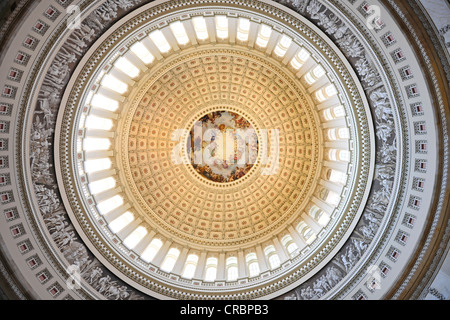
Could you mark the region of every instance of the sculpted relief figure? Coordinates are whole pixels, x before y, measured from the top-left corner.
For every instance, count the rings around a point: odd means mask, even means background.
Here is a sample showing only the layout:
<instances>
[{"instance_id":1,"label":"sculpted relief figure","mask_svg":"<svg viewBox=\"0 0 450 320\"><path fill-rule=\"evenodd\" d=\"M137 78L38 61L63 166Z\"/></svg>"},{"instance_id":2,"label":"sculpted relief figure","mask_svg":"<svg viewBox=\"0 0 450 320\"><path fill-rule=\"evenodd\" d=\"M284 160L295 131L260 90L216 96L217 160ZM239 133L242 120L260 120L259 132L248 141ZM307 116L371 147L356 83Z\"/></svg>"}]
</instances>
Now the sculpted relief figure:
<instances>
[{"instance_id":1,"label":"sculpted relief figure","mask_svg":"<svg viewBox=\"0 0 450 320\"><path fill-rule=\"evenodd\" d=\"M366 82L367 86L372 87L376 84L380 83L381 79L379 75L370 63L366 56L364 56L355 63L355 66L358 73L362 81Z\"/></svg>"},{"instance_id":2,"label":"sculpted relief figure","mask_svg":"<svg viewBox=\"0 0 450 320\"><path fill-rule=\"evenodd\" d=\"M117 5L122 9L125 10L134 6L134 0L116 0Z\"/></svg>"},{"instance_id":3,"label":"sculpted relief figure","mask_svg":"<svg viewBox=\"0 0 450 320\"><path fill-rule=\"evenodd\" d=\"M292 6L298 10L299 11L303 11L305 7L306 3L307 5L308 0L287 0L283 2L286 2L287 4L292 3ZM282 3L281 1L280 3Z\"/></svg>"},{"instance_id":4,"label":"sculpted relief figure","mask_svg":"<svg viewBox=\"0 0 450 320\"><path fill-rule=\"evenodd\" d=\"M346 26L339 18L332 13L326 14L327 10L325 7L323 11L319 11L324 7L319 1L313 0L309 4L306 8L307 14L308 12L313 20L318 20L317 25L323 27L328 34L333 35L338 39L342 37L346 32L348 28Z\"/></svg>"},{"instance_id":5,"label":"sculpted relief figure","mask_svg":"<svg viewBox=\"0 0 450 320\"><path fill-rule=\"evenodd\" d=\"M141 0L108 0L108 2L99 7L84 20L78 28L74 29L55 56L47 71L38 94L38 98L33 116L34 120L30 135L30 167L36 198L43 221L52 239L70 264L78 266L82 273L84 279L88 279L94 288L101 288L103 294L108 293L110 299L143 299L144 297L131 291L127 291L127 287L118 282L108 292L106 284L114 279L105 278L100 282L103 272L103 266L91 256L84 244L79 240L56 191L51 152L54 128L58 110L60 106L62 92L68 81L75 62L80 58L103 29L106 24L119 16L118 9L129 9Z\"/></svg>"},{"instance_id":6,"label":"sculpted relief figure","mask_svg":"<svg viewBox=\"0 0 450 320\"><path fill-rule=\"evenodd\" d=\"M357 251L359 256L362 256L364 252L365 252L368 247L367 243L365 241L358 239L353 238L351 241L352 241L353 245Z\"/></svg>"},{"instance_id":7,"label":"sculpted relief figure","mask_svg":"<svg viewBox=\"0 0 450 320\"><path fill-rule=\"evenodd\" d=\"M332 287L338 283L343 277L343 275L341 271L337 268L333 266L330 267L326 269L326 277L331 286Z\"/></svg>"},{"instance_id":8,"label":"sculpted relief figure","mask_svg":"<svg viewBox=\"0 0 450 320\"><path fill-rule=\"evenodd\" d=\"M53 112L50 105L50 101L48 99L44 99L39 101L40 103L40 109L43 111L39 111L42 112L44 116L44 122L45 122L47 127L51 127L55 121L54 113ZM35 113L39 113L40 112L38 111Z\"/></svg>"},{"instance_id":9,"label":"sculpted relief figure","mask_svg":"<svg viewBox=\"0 0 450 320\"><path fill-rule=\"evenodd\" d=\"M376 135L383 143L387 143L388 139L390 138L392 134L394 129L394 125L392 121L389 120L385 122L377 122L378 124L376 128Z\"/></svg>"},{"instance_id":10,"label":"sculpted relief figure","mask_svg":"<svg viewBox=\"0 0 450 320\"><path fill-rule=\"evenodd\" d=\"M363 45L346 26L343 22L336 18L330 10L317 0L308 1L293 1L293 6L301 12L306 6L306 13L322 27L326 33L336 38L335 42L347 57L354 68L369 98L369 103L374 112L375 132L379 145L376 156L376 173L374 177L374 189L369 197L366 209L360 222L357 227L360 236L352 237L325 269L325 278L320 278L313 283L307 282L294 290L295 295L290 295L288 299L316 299L325 294L327 290L337 284L354 266L367 250L370 243L375 236L391 198L397 153L394 116L390 102L389 95L375 66Z\"/></svg>"},{"instance_id":11,"label":"sculpted relief figure","mask_svg":"<svg viewBox=\"0 0 450 320\"><path fill-rule=\"evenodd\" d=\"M69 38L68 41L70 40L72 42L82 48L86 47L92 40L93 36L95 35L95 31L91 28L89 26L83 25L78 28L74 30L74 31Z\"/></svg>"},{"instance_id":12,"label":"sculpted relief figure","mask_svg":"<svg viewBox=\"0 0 450 320\"><path fill-rule=\"evenodd\" d=\"M62 63L63 62L65 61L68 64L70 64L77 61L77 55L73 52L70 50L69 50L63 46L58 53L54 59Z\"/></svg>"},{"instance_id":13,"label":"sculpted relief figure","mask_svg":"<svg viewBox=\"0 0 450 320\"><path fill-rule=\"evenodd\" d=\"M106 276L99 279L98 284L96 287L97 291L100 293L102 293L106 291L109 286L110 282L111 279L109 275L106 275Z\"/></svg>"},{"instance_id":14,"label":"sculpted relief figure","mask_svg":"<svg viewBox=\"0 0 450 320\"><path fill-rule=\"evenodd\" d=\"M311 0L306 8L307 13L310 14L313 19L320 19L320 15L319 11L321 10L323 6L322 5L319 1L315 0Z\"/></svg>"},{"instance_id":15,"label":"sculpted relief figure","mask_svg":"<svg viewBox=\"0 0 450 320\"><path fill-rule=\"evenodd\" d=\"M371 212L368 212L368 213L364 215L364 218L370 222L371 222L379 226L381 223L381 219L376 217L375 218L375 214Z\"/></svg>"},{"instance_id":16,"label":"sculpted relief figure","mask_svg":"<svg viewBox=\"0 0 450 320\"><path fill-rule=\"evenodd\" d=\"M103 273L103 270L101 268L97 267L95 267L88 276L87 281L89 284L93 284L95 282L100 278Z\"/></svg>"},{"instance_id":17,"label":"sculpted relief figure","mask_svg":"<svg viewBox=\"0 0 450 320\"><path fill-rule=\"evenodd\" d=\"M393 112L391 108L388 95L384 87L380 87L372 92L369 96L370 99L375 110L375 115L378 120L387 121L391 120L392 117L393 119Z\"/></svg>"},{"instance_id":18,"label":"sculpted relief figure","mask_svg":"<svg viewBox=\"0 0 450 320\"><path fill-rule=\"evenodd\" d=\"M392 180L394 177L395 172L395 168L391 165L383 164L377 164L376 166L375 175L376 173L376 178L383 179Z\"/></svg>"},{"instance_id":19,"label":"sculpted relief figure","mask_svg":"<svg viewBox=\"0 0 450 320\"><path fill-rule=\"evenodd\" d=\"M304 300L311 300L319 298L316 293L315 293L311 287L307 287L306 289L302 289L301 292L301 296L303 299Z\"/></svg>"},{"instance_id":20,"label":"sculpted relief figure","mask_svg":"<svg viewBox=\"0 0 450 320\"><path fill-rule=\"evenodd\" d=\"M90 261L87 256L84 256L84 257L76 259L74 262L74 265L78 266L80 271L83 272L83 270L85 270L88 265L89 265Z\"/></svg>"},{"instance_id":21,"label":"sculpted relief figure","mask_svg":"<svg viewBox=\"0 0 450 320\"><path fill-rule=\"evenodd\" d=\"M108 0L105 4L98 8L95 12L101 19L105 21L109 21L117 17L117 9L118 9L117 5L114 0L113 2L112 0Z\"/></svg>"},{"instance_id":22,"label":"sculpted relief figure","mask_svg":"<svg viewBox=\"0 0 450 320\"><path fill-rule=\"evenodd\" d=\"M364 55L364 49L363 47L357 39L353 36L352 37L348 39L350 40L344 47L345 50L350 57L363 57Z\"/></svg>"},{"instance_id":23,"label":"sculpted relief figure","mask_svg":"<svg viewBox=\"0 0 450 320\"><path fill-rule=\"evenodd\" d=\"M378 157L381 163L387 164L395 161L396 157L397 148L395 143L396 139L394 138L393 144L383 143L382 144L379 151L378 152Z\"/></svg>"}]
</instances>

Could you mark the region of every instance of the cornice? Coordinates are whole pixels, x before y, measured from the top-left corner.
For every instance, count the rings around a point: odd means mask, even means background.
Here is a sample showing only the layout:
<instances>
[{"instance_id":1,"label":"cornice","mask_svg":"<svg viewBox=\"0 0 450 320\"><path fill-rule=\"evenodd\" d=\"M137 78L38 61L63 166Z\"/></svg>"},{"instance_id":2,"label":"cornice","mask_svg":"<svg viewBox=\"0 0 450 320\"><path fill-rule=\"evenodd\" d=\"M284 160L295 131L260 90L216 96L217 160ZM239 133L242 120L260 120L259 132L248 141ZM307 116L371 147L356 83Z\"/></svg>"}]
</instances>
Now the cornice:
<instances>
[{"instance_id":1,"label":"cornice","mask_svg":"<svg viewBox=\"0 0 450 320\"><path fill-rule=\"evenodd\" d=\"M433 103L427 107L427 112L434 116L427 118L410 118L408 109L410 101L406 97L400 77L396 72L398 67L389 60L389 51L394 48L383 47L380 43L381 51L376 44L386 29L377 34L364 31L360 33L369 37L369 44L375 43L375 55L380 68L386 74L385 85L391 86L395 100L391 99L393 109L401 108L396 130L397 135L402 139L397 168L396 174L402 175L400 186L393 189L398 192L390 198L400 197L385 213L392 216L384 220L385 225L377 231L376 246L371 247L361 259L361 261L348 275L349 280L342 281L343 287L337 298L354 296L352 290L368 291L362 279L365 274L365 266L376 258L384 259L381 252L394 241L395 232L402 228L399 221L402 217L401 206L407 206L407 192L411 191L410 182L418 176L414 174L414 161L408 161L413 157L422 157L430 162L437 164L437 169L428 174L426 188L422 195L433 193L434 198L419 211L409 211L426 217L425 228L407 231L421 237L419 241L412 243L418 247L411 248L411 242L407 246L407 257L400 261L394 262L390 265L404 268L400 278L393 280L394 286L384 298L399 299L421 299L440 268L443 258L448 249L450 225L448 222L450 213L447 164L448 160L448 134L447 129L449 125L449 70L448 55L444 50L433 26L429 21L418 0L398 3L390 0L382 0L382 4L387 8L405 34L414 51L409 57L413 64L420 66L421 74L414 74L419 82L425 83L417 78L426 77L426 85L419 88L423 96L430 96ZM38 81L44 70L38 71L47 62L46 54L50 57L51 49L55 44L50 42L64 34L64 26L54 27L54 33L38 39L45 44L43 51L39 52L27 51L40 61L26 68L18 65L12 66L24 69L27 80L19 90L26 96L18 99L0 101L14 103L15 111L20 115L5 119L11 120L11 131L9 136L10 148L6 151L10 157L10 168L2 171L10 170L14 183L6 189L14 191L16 205L26 212L20 219L28 229L29 238L35 245L34 251L48 259L45 264L63 286L66 274L64 267L65 261L61 252L53 242L43 223L39 222L40 211L36 201L30 198L32 186L27 186L28 181L21 164L27 164L27 154L24 150L27 146L27 138L22 132L29 129L25 108L33 109L32 103L27 105L27 101L37 101L32 98L38 87L32 87L34 81ZM414 154L414 142L427 139L422 136L416 136L413 131L413 122L427 120L428 130L438 133L436 141L428 139L429 144L438 147L437 159L432 158L435 154L421 155ZM350 17L349 21L359 24L358 29L364 29L364 19L360 19L357 6L347 9L356 2L351 0L340 2ZM8 269L0 268L3 276L9 273L13 275L7 285L14 287L14 283L23 283L27 285L27 281L15 277L11 263L6 264L9 260L0 260ZM87 284L78 293L64 294L66 296L74 296L78 298L101 297L102 294L81 292L85 289L95 291ZM11 33L24 16L18 15L16 20L7 27ZM10 224L8 219L3 228L7 231L1 236L10 237L9 230L17 221ZM14 245L25 239L23 237L11 240L12 247L7 249L12 251L17 250ZM79 1L84 4L91 4L91 9L95 7L94 1ZM18 293L28 291L24 288L15 287ZM329 294L336 294L339 288L333 288ZM16 251L21 261L17 260L19 265L25 261ZM18 146L13 145L12 140L20 141ZM183 5L183 1L175 1L177 6ZM321 1L327 5L336 1ZM35 271L30 271L31 278L36 275ZM2 45L2 54L8 51ZM421 21L412 27L411 22ZM14 123L17 118L21 120L20 124ZM19 44L16 49L24 50ZM4 193L5 187L1 187L0 191ZM364 88L369 92L374 88ZM32 3L28 0L20 3ZM428 121L432 117L435 123ZM26 11L22 6L22 14ZM281 21L281 16L275 19ZM434 180L434 173L438 179ZM139 286L133 290L138 291ZM0 137L5 137L4 132ZM433 186L431 180L435 181Z\"/></svg>"},{"instance_id":2,"label":"cornice","mask_svg":"<svg viewBox=\"0 0 450 320\"><path fill-rule=\"evenodd\" d=\"M29 300L33 299L33 297L30 292L31 291L25 289L22 285L23 281L18 281L15 274L11 268L11 262L7 263L3 252L0 251L0 287L2 291L0 294L0 299L1 301L2 293L6 296L4 298L8 300Z\"/></svg>"},{"instance_id":3,"label":"cornice","mask_svg":"<svg viewBox=\"0 0 450 320\"><path fill-rule=\"evenodd\" d=\"M26 14L32 10L32 5L33 0L20 0L15 2L15 7L13 11L7 16L0 30L0 48L3 48L5 45L5 43L8 39L9 35L14 34L13 29L21 22Z\"/></svg>"},{"instance_id":4,"label":"cornice","mask_svg":"<svg viewBox=\"0 0 450 320\"><path fill-rule=\"evenodd\" d=\"M393 2L389 0L382 0L405 33L411 43L417 44L413 48L417 57L422 65L429 88L433 88L434 106L435 114L439 120L436 124L439 137L436 142L439 146L439 163L436 175L438 178L433 189L440 192L435 192L430 211L433 213L429 217L415 255L411 257L410 263L406 266L405 270L395 286L386 295L386 299L397 299L401 300L416 299L427 289L435 275L435 267L444 259L450 236L449 232L450 220L450 195L447 163L448 159L448 128L450 124L449 89L449 63L447 59L448 55L444 51L440 41L433 30L432 26L421 9L417 0L405 2ZM416 23L412 29L410 22L418 18L424 24Z\"/></svg>"}]
</instances>

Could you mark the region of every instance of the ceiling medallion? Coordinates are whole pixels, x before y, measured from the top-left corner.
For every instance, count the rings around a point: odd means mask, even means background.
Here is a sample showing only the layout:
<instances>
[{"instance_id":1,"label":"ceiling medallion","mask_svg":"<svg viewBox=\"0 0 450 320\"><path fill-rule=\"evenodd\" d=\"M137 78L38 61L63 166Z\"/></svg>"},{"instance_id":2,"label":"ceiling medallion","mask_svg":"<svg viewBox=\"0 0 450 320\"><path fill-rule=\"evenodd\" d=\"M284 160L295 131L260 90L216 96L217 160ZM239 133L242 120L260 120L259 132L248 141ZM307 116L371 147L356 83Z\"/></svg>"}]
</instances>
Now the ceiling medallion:
<instances>
[{"instance_id":1,"label":"ceiling medallion","mask_svg":"<svg viewBox=\"0 0 450 320\"><path fill-rule=\"evenodd\" d=\"M214 182L224 183L238 180L248 173L256 162L258 155L258 138L255 130L248 120L238 114L227 111L214 111L203 116L196 122L188 137L187 148L191 161L191 163L197 173L203 177Z\"/></svg>"}]
</instances>

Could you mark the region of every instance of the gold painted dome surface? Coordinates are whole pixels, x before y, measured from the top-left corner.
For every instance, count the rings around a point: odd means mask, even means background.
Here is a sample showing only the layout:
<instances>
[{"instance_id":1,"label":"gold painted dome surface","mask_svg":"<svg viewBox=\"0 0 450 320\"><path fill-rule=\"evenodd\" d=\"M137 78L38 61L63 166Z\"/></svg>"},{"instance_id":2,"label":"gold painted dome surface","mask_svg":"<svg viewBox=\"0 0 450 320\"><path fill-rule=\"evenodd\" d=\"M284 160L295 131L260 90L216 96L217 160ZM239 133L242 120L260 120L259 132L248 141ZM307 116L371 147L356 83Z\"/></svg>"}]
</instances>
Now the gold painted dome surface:
<instances>
[{"instance_id":1,"label":"gold painted dome surface","mask_svg":"<svg viewBox=\"0 0 450 320\"><path fill-rule=\"evenodd\" d=\"M267 228L279 225L300 211L306 197L311 191L316 172L320 168L318 124L299 87L289 84L291 77L266 61L247 58L239 53L225 54L220 49L196 58L191 58L165 70L162 76L153 81L135 109L133 116L124 126L130 128L117 153L119 158L127 157L123 163L125 176L130 177L132 187L149 223L157 222L172 232L193 241L224 240L234 243L243 239L255 239L255 235L264 235ZM259 138L260 155L244 176L226 184L201 177L193 164L175 159L176 155L187 157L176 147L184 145L189 133L201 117L224 111L238 113L244 117ZM180 131L180 139L174 135Z\"/></svg>"},{"instance_id":2,"label":"gold painted dome surface","mask_svg":"<svg viewBox=\"0 0 450 320\"><path fill-rule=\"evenodd\" d=\"M137 18L111 28L95 49L86 53L84 65L74 73L72 88L66 96L67 106L60 115L61 165L66 200L79 232L88 238L93 250L106 257L113 271L150 291L179 297L215 295L224 290L230 295L237 294L249 297L257 292L269 294L301 279L315 268L332 258L330 254L342 246L360 216L369 191L373 164L373 130L367 104L356 77L333 44L310 25L284 13L281 20L269 20L266 15L227 7L228 16L223 15L223 8L210 9L211 20L198 11L174 12L169 24L155 19L148 25L145 16L163 13L149 6L148 10L133 13ZM244 175L232 181L215 181L199 174L185 149L191 132L198 120L216 114L236 114L256 132L258 150L255 163L247 167ZM269 261L261 268L254 263L257 259ZM207 21L217 32L215 38L208 28ZM234 36L230 36L237 27L240 31Z\"/></svg>"}]
</instances>

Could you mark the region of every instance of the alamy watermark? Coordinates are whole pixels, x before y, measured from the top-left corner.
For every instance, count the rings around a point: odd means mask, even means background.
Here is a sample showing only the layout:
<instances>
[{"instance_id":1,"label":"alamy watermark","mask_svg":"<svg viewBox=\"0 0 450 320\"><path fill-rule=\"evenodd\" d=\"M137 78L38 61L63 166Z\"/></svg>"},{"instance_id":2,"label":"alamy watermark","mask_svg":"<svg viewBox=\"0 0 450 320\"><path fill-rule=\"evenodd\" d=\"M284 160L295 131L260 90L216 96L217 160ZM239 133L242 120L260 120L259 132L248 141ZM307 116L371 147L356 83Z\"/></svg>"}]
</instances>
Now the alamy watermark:
<instances>
[{"instance_id":1,"label":"alamy watermark","mask_svg":"<svg viewBox=\"0 0 450 320\"><path fill-rule=\"evenodd\" d=\"M69 277L66 281L66 283L67 287L71 290L77 290L81 288L81 275L80 268L76 265L71 265L67 267L66 271L69 275Z\"/></svg>"},{"instance_id":2,"label":"alamy watermark","mask_svg":"<svg viewBox=\"0 0 450 320\"><path fill-rule=\"evenodd\" d=\"M81 27L81 11L79 6L77 5L69 5L66 10L66 12L69 16L66 23L68 29L72 30L77 29Z\"/></svg>"},{"instance_id":3,"label":"alamy watermark","mask_svg":"<svg viewBox=\"0 0 450 320\"><path fill-rule=\"evenodd\" d=\"M369 30L371 30L375 29L374 25L373 25L375 20L380 18L381 13L381 9L379 6L375 5L369 5L367 9L367 11L369 14L370 15L366 17L366 25Z\"/></svg>"},{"instance_id":4,"label":"alamy watermark","mask_svg":"<svg viewBox=\"0 0 450 320\"><path fill-rule=\"evenodd\" d=\"M370 291L380 290L381 288L381 271L379 267L375 265L370 265L366 272L367 276L366 277L366 284Z\"/></svg>"}]
</instances>

